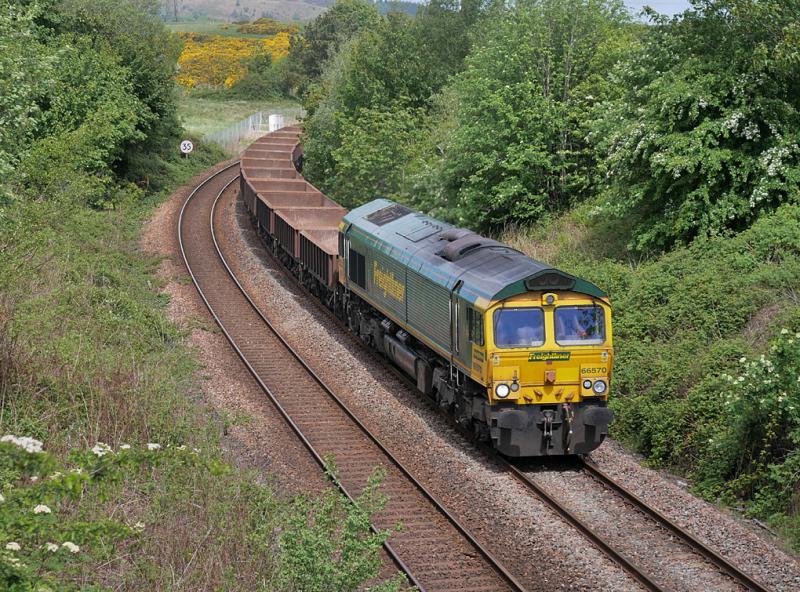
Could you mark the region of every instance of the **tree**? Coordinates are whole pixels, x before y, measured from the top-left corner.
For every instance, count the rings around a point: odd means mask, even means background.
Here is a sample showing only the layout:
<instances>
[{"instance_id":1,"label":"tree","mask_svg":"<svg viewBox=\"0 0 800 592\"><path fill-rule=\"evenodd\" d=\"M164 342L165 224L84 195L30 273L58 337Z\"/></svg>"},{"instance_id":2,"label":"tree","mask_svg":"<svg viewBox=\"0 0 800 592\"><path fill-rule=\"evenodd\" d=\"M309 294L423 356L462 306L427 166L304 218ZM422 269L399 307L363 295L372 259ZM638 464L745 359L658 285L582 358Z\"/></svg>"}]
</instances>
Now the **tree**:
<instances>
[{"instance_id":1,"label":"tree","mask_svg":"<svg viewBox=\"0 0 800 592\"><path fill-rule=\"evenodd\" d=\"M635 222L630 247L642 251L664 249L700 236L710 236L747 228L758 216L782 203L800 198L800 25L798 0L697 0L691 10L670 20L657 19L642 51L614 72L614 82L625 91L619 98L600 105L593 135L604 158L608 181L605 190L605 214Z\"/></svg>"},{"instance_id":2,"label":"tree","mask_svg":"<svg viewBox=\"0 0 800 592\"><path fill-rule=\"evenodd\" d=\"M310 84L316 82L320 79L325 68L331 59L347 41L363 30L370 29L378 24L381 18L375 6L365 0L337 0L332 6L307 25L302 36L293 36L289 57L294 86L298 89L299 94L304 94Z\"/></svg>"},{"instance_id":3,"label":"tree","mask_svg":"<svg viewBox=\"0 0 800 592\"><path fill-rule=\"evenodd\" d=\"M560 210L590 194L596 181L594 160L586 137L585 114L598 95L607 91L601 74L630 44L630 33L624 26L628 20L621 3L595 0L542 0L525 2L490 19L482 36L482 43L467 57L465 70L452 83L455 125L446 142L439 180L452 217L474 227L491 228L513 221L534 221L549 211ZM629 39L620 46L619 38Z\"/></svg>"}]
</instances>

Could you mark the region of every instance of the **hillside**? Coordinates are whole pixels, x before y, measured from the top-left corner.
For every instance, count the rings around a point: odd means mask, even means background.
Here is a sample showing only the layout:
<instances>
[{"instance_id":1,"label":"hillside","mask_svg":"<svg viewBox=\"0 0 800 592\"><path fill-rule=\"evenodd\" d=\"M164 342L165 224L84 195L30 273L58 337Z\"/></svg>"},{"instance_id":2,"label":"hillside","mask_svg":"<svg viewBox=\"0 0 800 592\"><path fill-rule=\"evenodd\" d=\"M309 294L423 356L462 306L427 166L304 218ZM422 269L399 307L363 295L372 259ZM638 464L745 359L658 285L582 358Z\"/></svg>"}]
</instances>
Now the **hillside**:
<instances>
[{"instance_id":1,"label":"hillside","mask_svg":"<svg viewBox=\"0 0 800 592\"><path fill-rule=\"evenodd\" d=\"M262 17L268 17L283 21L305 21L314 18L332 4L331 0L183 0L178 3L177 12L179 21L203 20L207 19L228 21L243 20L252 20ZM167 22L174 20L175 10L175 5L172 1L166 0L165 5Z\"/></svg>"}]
</instances>

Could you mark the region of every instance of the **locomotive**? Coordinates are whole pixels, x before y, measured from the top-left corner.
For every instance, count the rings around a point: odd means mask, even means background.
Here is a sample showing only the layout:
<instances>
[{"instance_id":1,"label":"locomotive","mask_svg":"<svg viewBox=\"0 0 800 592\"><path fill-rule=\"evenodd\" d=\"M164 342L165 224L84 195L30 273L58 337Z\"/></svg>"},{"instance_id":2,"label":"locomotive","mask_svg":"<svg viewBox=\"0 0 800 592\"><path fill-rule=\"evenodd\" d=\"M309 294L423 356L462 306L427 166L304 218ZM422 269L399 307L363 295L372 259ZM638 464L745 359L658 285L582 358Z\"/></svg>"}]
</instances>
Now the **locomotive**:
<instances>
[{"instance_id":1,"label":"locomotive","mask_svg":"<svg viewBox=\"0 0 800 592\"><path fill-rule=\"evenodd\" d=\"M536 261L502 243L453 226L386 199L377 199L347 212L302 178L295 165L300 155L298 127L267 135L249 148L241 161L241 193L262 237L279 260L368 346L388 358L414 382L418 390L450 414L460 427L508 457L584 454L596 449L606 437L613 412L607 406L613 361L611 308L608 295L592 283Z\"/></svg>"}]
</instances>

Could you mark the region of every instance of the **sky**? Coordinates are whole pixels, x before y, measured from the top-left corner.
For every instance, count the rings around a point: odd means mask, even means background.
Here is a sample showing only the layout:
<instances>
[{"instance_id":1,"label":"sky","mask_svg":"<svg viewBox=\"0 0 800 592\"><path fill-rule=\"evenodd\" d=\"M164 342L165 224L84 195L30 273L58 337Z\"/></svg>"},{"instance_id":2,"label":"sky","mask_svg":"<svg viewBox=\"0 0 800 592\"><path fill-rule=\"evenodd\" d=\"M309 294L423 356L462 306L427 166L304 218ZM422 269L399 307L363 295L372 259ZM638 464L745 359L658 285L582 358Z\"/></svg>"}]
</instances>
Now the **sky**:
<instances>
[{"instance_id":1,"label":"sky","mask_svg":"<svg viewBox=\"0 0 800 592\"><path fill-rule=\"evenodd\" d=\"M688 0L625 0L625 4L634 14L639 12L646 4L660 13L671 15L682 12L691 6Z\"/></svg>"}]
</instances>

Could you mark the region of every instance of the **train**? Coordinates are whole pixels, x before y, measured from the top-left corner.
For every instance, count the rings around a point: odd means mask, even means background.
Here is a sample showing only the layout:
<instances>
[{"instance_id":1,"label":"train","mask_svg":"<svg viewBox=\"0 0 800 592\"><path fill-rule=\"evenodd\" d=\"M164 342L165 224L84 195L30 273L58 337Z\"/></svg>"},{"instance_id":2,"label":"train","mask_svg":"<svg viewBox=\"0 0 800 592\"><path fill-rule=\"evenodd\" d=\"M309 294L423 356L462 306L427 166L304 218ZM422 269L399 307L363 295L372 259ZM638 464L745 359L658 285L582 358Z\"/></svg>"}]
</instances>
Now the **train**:
<instances>
[{"instance_id":1,"label":"train","mask_svg":"<svg viewBox=\"0 0 800 592\"><path fill-rule=\"evenodd\" d=\"M260 236L276 258L369 348L386 357L414 383L418 391L451 416L462 431L509 457L584 455L599 447L606 437L614 414L608 405L613 367L612 317L609 295L592 283L535 260L498 241L446 223L386 199L377 199L348 211L301 177L302 151L299 126L290 126L263 136L245 151L240 162L240 194Z\"/></svg>"}]
</instances>

